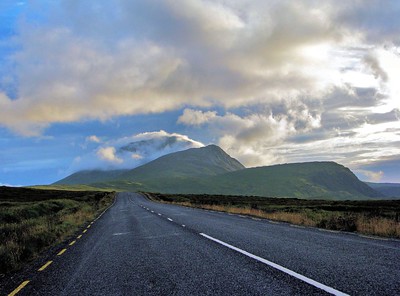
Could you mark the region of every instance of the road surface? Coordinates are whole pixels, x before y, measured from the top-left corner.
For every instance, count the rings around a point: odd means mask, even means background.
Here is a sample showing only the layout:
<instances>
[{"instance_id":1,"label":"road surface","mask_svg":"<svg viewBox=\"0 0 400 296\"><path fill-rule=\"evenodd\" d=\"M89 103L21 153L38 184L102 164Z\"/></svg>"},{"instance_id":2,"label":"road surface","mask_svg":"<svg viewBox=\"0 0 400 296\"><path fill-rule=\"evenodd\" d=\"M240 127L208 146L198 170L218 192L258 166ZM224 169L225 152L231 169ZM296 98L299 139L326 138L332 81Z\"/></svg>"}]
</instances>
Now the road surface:
<instances>
[{"instance_id":1,"label":"road surface","mask_svg":"<svg viewBox=\"0 0 400 296\"><path fill-rule=\"evenodd\" d=\"M400 240L373 239L352 234L338 233L309 228L294 227L285 223L278 223L241 216L151 202L139 194L121 192L112 207L70 241L54 249L52 254L33 271L20 277L6 293L13 292L18 295L331 295L400 295Z\"/></svg>"}]
</instances>

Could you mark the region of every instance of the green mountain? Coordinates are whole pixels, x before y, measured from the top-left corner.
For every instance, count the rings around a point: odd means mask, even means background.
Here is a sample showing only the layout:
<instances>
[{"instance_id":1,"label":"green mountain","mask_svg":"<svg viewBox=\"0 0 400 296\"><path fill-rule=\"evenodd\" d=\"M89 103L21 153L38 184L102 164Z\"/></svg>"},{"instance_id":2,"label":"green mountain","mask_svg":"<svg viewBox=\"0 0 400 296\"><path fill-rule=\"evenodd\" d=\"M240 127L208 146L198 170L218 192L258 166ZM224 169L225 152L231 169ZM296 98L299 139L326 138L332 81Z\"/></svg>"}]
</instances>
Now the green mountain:
<instances>
[{"instance_id":1,"label":"green mountain","mask_svg":"<svg viewBox=\"0 0 400 296\"><path fill-rule=\"evenodd\" d=\"M400 198L400 184L398 183L376 183L366 182L367 185L386 196L390 198Z\"/></svg>"},{"instance_id":2,"label":"green mountain","mask_svg":"<svg viewBox=\"0 0 400 296\"><path fill-rule=\"evenodd\" d=\"M129 171L120 176L119 179L142 181L167 178L183 178L203 176L213 176L229 172L240 170L245 168L241 163L227 154L219 147L215 145L210 145L202 148L193 148L186 150L169 154L161 157L137 168Z\"/></svg>"},{"instance_id":3,"label":"green mountain","mask_svg":"<svg viewBox=\"0 0 400 296\"><path fill-rule=\"evenodd\" d=\"M112 183L121 180L130 181L136 183L146 181L152 181L162 179L186 179L190 177L207 176L213 176L246 168L241 163L227 154L219 147L215 145L210 145L202 148L193 148L178 152L168 154L146 164L131 170L120 170L104 171L100 170L82 171L73 174L53 184L56 185L67 185L86 184L111 182Z\"/></svg>"},{"instance_id":4,"label":"green mountain","mask_svg":"<svg viewBox=\"0 0 400 296\"><path fill-rule=\"evenodd\" d=\"M383 195L380 194L361 181L347 168L334 162L310 162L306 163L301 163L285 164L253 168L222 175L213 180L208 180L212 184L219 183L218 190L222 190L226 194L254 195L261 196L284 197L309 198L316 199L361 199L378 198Z\"/></svg>"},{"instance_id":5,"label":"green mountain","mask_svg":"<svg viewBox=\"0 0 400 296\"><path fill-rule=\"evenodd\" d=\"M79 172L56 183L61 184L67 180L85 184L101 188L112 188L131 191L144 191L170 193L223 194L234 195L250 195L272 197L291 197L315 199L363 199L380 198L382 195L358 179L348 168L333 162L315 162L275 165L247 169L239 162L227 154L219 146L211 145L203 148L194 148L166 155L139 167L126 171L113 171L108 177L106 172L97 175L97 179L90 179L90 173L84 172Z\"/></svg>"}]
</instances>

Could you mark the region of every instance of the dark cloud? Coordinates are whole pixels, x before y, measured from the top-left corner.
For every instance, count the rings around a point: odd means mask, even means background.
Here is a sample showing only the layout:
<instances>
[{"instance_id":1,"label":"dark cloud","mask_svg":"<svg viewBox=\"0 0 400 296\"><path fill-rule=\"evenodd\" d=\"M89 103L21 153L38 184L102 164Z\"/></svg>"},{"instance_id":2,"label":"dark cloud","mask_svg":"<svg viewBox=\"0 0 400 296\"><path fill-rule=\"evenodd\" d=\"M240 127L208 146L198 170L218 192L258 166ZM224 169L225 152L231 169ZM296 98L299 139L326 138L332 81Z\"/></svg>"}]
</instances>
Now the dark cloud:
<instances>
[{"instance_id":1,"label":"dark cloud","mask_svg":"<svg viewBox=\"0 0 400 296\"><path fill-rule=\"evenodd\" d=\"M348 2L343 6L337 6L338 12L335 19L338 24L346 26L357 32L362 32L369 43L393 43L400 44L400 37L398 33L398 29L400 26L400 20L398 16L400 15L400 2L393 0L386 1L372 0L368 0L364 1L354 1Z\"/></svg>"}]
</instances>

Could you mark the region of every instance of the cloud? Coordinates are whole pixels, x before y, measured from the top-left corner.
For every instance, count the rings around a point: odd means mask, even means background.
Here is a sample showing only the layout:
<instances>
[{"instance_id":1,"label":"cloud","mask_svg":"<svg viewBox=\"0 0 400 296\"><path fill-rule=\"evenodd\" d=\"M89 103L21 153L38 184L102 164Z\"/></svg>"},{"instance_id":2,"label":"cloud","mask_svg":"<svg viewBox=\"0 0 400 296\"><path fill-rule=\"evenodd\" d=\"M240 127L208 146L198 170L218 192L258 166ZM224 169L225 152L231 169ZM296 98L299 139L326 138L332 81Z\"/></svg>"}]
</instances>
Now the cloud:
<instances>
[{"instance_id":1,"label":"cloud","mask_svg":"<svg viewBox=\"0 0 400 296\"><path fill-rule=\"evenodd\" d=\"M88 136L86 139L87 142L99 143L101 142L100 138L95 135L90 135L92 136Z\"/></svg>"},{"instance_id":2,"label":"cloud","mask_svg":"<svg viewBox=\"0 0 400 296\"><path fill-rule=\"evenodd\" d=\"M66 173L68 174L79 170L96 169L131 169L167 154L191 148L196 148L204 146L202 143L191 139L185 135L174 133L170 133L162 130L157 132L147 132L125 137L110 140L101 144L88 154L76 157L71 166Z\"/></svg>"},{"instance_id":3,"label":"cloud","mask_svg":"<svg viewBox=\"0 0 400 296\"><path fill-rule=\"evenodd\" d=\"M378 182L383 178L384 174L384 172L382 171L375 172L375 171L362 170L358 170L357 173L360 174L366 178L366 181L371 182Z\"/></svg>"},{"instance_id":4,"label":"cloud","mask_svg":"<svg viewBox=\"0 0 400 296\"><path fill-rule=\"evenodd\" d=\"M123 161L122 159L116 156L116 151L115 147L102 147L98 149L96 153L98 157L102 160L106 160L105 161L117 164L121 164Z\"/></svg>"},{"instance_id":5,"label":"cloud","mask_svg":"<svg viewBox=\"0 0 400 296\"><path fill-rule=\"evenodd\" d=\"M383 70L380 64L378 57L372 53L366 55L364 59L365 63L370 67L376 79L382 79L383 82L387 82L388 78L388 77L387 73Z\"/></svg>"},{"instance_id":6,"label":"cloud","mask_svg":"<svg viewBox=\"0 0 400 296\"><path fill-rule=\"evenodd\" d=\"M20 24L19 32L15 39L20 50L10 56L12 66L9 70L16 78L15 99L3 92L0 96L0 124L22 135L37 136L53 123L64 123L98 119L106 120L116 116L162 112L189 106L196 108L220 106L231 108L273 103L284 100L310 98L321 100L331 93L333 87L344 87L357 81L372 83L377 72L388 72L383 62L367 54L376 46L373 36L366 36L364 22L367 12L361 2L346 4L329 1L316 5L314 1L181 1L141 1L120 1L116 3L77 1L62 1L27 4L34 20L39 13L45 21L32 21L29 14ZM375 24L383 33L391 34L384 21ZM397 17L396 10L385 6L386 14ZM374 2L377 15L382 16L385 10ZM361 60L369 64L369 70L358 68ZM355 44L364 46L364 51L354 47ZM359 22L350 21L358 16ZM358 15L359 7L364 8ZM396 25L395 17L390 17Z\"/></svg>"},{"instance_id":7,"label":"cloud","mask_svg":"<svg viewBox=\"0 0 400 296\"><path fill-rule=\"evenodd\" d=\"M178 119L179 123L208 130L209 134L216 138L216 142L229 153L247 166L256 166L287 162L322 161L336 161L353 169L358 170L366 169L367 165L377 164L386 159L400 154L400 131L398 111L393 111L386 113L371 113L364 100L370 100L370 92L361 91L357 94L344 92L340 88L333 97L316 105L313 101L288 101L255 110L250 110L248 114L241 115L232 113L221 115L214 111L206 111L186 109ZM375 95L372 91L372 100Z\"/></svg>"},{"instance_id":8,"label":"cloud","mask_svg":"<svg viewBox=\"0 0 400 296\"><path fill-rule=\"evenodd\" d=\"M217 112L213 111L204 112L199 110L187 109L183 110L183 114L179 117L178 122L179 123L190 125L201 125L208 122L217 116Z\"/></svg>"},{"instance_id":9,"label":"cloud","mask_svg":"<svg viewBox=\"0 0 400 296\"><path fill-rule=\"evenodd\" d=\"M263 113L254 113L244 116L240 116L232 113L228 113L222 116L216 114L218 112L203 112L199 110L186 109L179 118L177 122L187 125L207 125L207 129L219 137L218 144L229 153L236 157L247 166L251 166L276 163L284 158L270 152L270 148L276 147L284 143L288 137L300 133L304 133L320 127L320 116L316 111L308 109L306 105L293 102L287 102L287 104L277 106L273 109L267 110Z\"/></svg>"}]
</instances>

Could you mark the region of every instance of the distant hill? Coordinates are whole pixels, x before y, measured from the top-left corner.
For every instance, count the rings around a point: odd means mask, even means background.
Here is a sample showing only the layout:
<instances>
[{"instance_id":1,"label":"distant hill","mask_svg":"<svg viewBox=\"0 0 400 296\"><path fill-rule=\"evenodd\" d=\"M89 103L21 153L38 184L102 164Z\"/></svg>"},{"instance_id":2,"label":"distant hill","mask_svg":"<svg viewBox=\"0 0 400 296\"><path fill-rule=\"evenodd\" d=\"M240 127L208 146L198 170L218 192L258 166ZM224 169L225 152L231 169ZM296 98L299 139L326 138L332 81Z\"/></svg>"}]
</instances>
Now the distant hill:
<instances>
[{"instance_id":1,"label":"distant hill","mask_svg":"<svg viewBox=\"0 0 400 296\"><path fill-rule=\"evenodd\" d=\"M109 188L132 191L144 191L170 193L223 194L234 195L250 195L270 197L291 197L315 199L331 199L344 200L381 198L382 194L376 191L358 179L348 168L333 162L315 162L275 165L246 169L240 162L226 154L219 146L211 145L206 147L190 149L169 154L134 169L125 171L112 171L109 176L106 172L79 172L56 183L67 184L62 182L79 182L74 184L81 184L82 180L94 187ZM91 179L91 175L96 178Z\"/></svg>"},{"instance_id":2,"label":"distant hill","mask_svg":"<svg viewBox=\"0 0 400 296\"><path fill-rule=\"evenodd\" d=\"M390 198L400 198L400 184L398 183L376 183L366 182L367 185L379 192Z\"/></svg>"},{"instance_id":3,"label":"distant hill","mask_svg":"<svg viewBox=\"0 0 400 296\"><path fill-rule=\"evenodd\" d=\"M301 163L285 164L253 168L222 175L213 180L210 180L212 184L216 183L220 184L218 187L228 194L240 194L279 197L290 197L320 199L361 199L378 198L383 195L377 192L362 182L347 168L334 162L309 162Z\"/></svg>"},{"instance_id":4,"label":"distant hill","mask_svg":"<svg viewBox=\"0 0 400 296\"><path fill-rule=\"evenodd\" d=\"M213 176L246 168L241 163L227 154L219 147L215 145L210 145L202 148L193 148L182 151L169 154L136 168L131 170L123 170L103 171L97 170L77 172L53 184L65 184L69 185L78 184L86 184L110 182L118 180L122 180L138 182L142 182L146 180L157 180L163 178L187 178L197 176Z\"/></svg>"}]
</instances>

